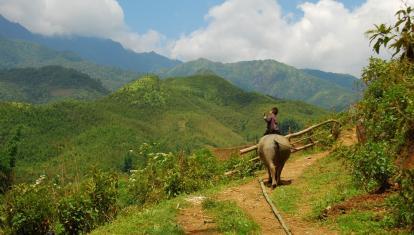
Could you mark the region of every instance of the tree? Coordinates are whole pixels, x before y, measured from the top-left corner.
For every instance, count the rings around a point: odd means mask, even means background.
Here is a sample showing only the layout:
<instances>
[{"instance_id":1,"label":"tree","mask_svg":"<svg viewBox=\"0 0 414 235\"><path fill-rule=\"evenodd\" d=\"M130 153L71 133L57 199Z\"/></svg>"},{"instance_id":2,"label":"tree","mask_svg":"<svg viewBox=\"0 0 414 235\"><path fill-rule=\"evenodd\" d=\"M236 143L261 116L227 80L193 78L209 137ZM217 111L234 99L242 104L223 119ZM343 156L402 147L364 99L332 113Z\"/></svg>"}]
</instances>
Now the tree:
<instances>
[{"instance_id":1,"label":"tree","mask_svg":"<svg viewBox=\"0 0 414 235\"><path fill-rule=\"evenodd\" d=\"M13 182L13 172L15 165L16 161L16 157L18 148L18 144L21 138L21 127L18 127L12 136L6 143L3 151L0 151L0 193L4 193L9 189Z\"/></svg>"},{"instance_id":2,"label":"tree","mask_svg":"<svg viewBox=\"0 0 414 235\"><path fill-rule=\"evenodd\" d=\"M394 51L392 57L399 55L401 59L406 59L412 63L414 60L414 16L413 7L408 6L404 9L400 10L396 12L397 22L393 26L384 24L374 25L375 28L367 31L366 34L369 38L371 43L376 42L373 46L373 50L378 54L381 47L388 48Z\"/></svg>"}]
</instances>

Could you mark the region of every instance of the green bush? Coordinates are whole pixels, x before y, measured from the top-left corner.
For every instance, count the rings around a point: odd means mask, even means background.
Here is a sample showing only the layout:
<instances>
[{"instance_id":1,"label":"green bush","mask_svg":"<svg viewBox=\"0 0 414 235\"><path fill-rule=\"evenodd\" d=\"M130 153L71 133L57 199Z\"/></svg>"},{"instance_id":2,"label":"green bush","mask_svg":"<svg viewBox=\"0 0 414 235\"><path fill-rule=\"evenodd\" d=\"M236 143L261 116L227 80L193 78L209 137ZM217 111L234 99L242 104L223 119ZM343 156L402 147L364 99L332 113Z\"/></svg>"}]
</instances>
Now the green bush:
<instances>
[{"instance_id":1,"label":"green bush","mask_svg":"<svg viewBox=\"0 0 414 235\"><path fill-rule=\"evenodd\" d=\"M234 173L230 175L229 176L229 177L236 178L243 178L247 177L254 176L255 172L259 170L263 169L263 164L259 161L250 161L252 155L241 157L237 155L233 155L225 164L226 173L227 172L233 171Z\"/></svg>"},{"instance_id":2,"label":"green bush","mask_svg":"<svg viewBox=\"0 0 414 235\"><path fill-rule=\"evenodd\" d=\"M16 185L6 194L4 210L5 209L6 222L12 234L45 234L51 230L55 219L55 200L56 194L51 186L43 182L44 177L40 177L35 184L22 184Z\"/></svg>"},{"instance_id":3,"label":"green bush","mask_svg":"<svg viewBox=\"0 0 414 235\"><path fill-rule=\"evenodd\" d=\"M66 233L71 234L77 234L89 231L98 225L103 224L113 219L117 215L118 181L116 175L97 170L93 170L90 178L78 185L68 185L63 189L58 186L44 182L45 176L40 177L34 184L23 184L15 185L6 195L4 202L4 212L7 229L11 234L44 234L50 231L57 232L60 223Z\"/></svg>"},{"instance_id":4,"label":"green bush","mask_svg":"<svg viewBox=\"0 0 414 235\"><path fill-rule=\"evenodd\" d=\"M59 220L68 234L78 234L82 232L86 232L90 231L94 226L96 220L97 214L89 197L83 193L77 194L79 193L62 198L58 203L58 214Z\"/></svg>"},{"instance_id":5,"label":"green bush","mask_svg":"<svg viewBox=\"0 0 414 235\"><path fill-rule=\"evenodd\" d=\"M375 189L379 187L383 189L388 186L388 179L393 176L396 170L393 160L394 153L390 149L390 145L386 142L369 142L364 145L359 146L350 154L348 158L352 166L353 177L358 184L362 186L368 191Z\"/></svg>"},{"instance_id":6,"label":"green bush","mask_svg":"<svg viewBox=\"0 0 414 235\"><path fill-rule=\"evenodd\" d=\"M88 184L88 191L90 199L94 209L97 213L97 223L100 224L107 222L111 220L116 216L118 209L117 205L118 191L118 178L115 174L107 173L103 172L99 170L94 170Z\"/></svg>"},{"instance_id":7,"label":"green bush","mask_svg":"<svg viewBox=\"0 0 414 235\"><path fill-rule=\"evenodd\" d=\"M387 203L392 207L394 212L390 218L391 225L400 227L408 225L411 230L414 231L414 211L413 207L414 203L414 170L405 170L399 179L399 183L401 187L399 194L391 198Z\"/></svg>"},{"instance_id":8,"label":"green bush","mask_svg":"<svg viewBox=\"0 0 414 235\"><path fill-rule=\"evenodd\" d=\"M131 197L130 202L140 205L147 203L155 203L167 198L175 197L183 193L190 193L206 187L210 187L221 180L224 172L217 159L208 150L203 150L186 157L182 154L162 153L149 153L146 166L142 169L134 171L129 180L129 190Z\"/></svg>"}]
</instances>

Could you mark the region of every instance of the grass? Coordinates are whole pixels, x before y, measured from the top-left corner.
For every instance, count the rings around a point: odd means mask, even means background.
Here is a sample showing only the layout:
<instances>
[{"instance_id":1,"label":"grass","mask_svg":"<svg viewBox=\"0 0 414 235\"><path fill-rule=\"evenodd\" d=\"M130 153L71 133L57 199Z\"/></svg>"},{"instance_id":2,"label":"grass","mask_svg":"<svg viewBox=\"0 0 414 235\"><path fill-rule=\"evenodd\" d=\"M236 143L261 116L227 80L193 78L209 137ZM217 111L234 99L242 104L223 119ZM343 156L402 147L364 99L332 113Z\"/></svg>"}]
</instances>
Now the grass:
<instances>
[{"instance_id":1,"label":"grass","mask_svg":"<svg viewBox=\"0 0 414 235\"><path fill-rule=\"evenodd\" d=\"M380 220L376 217L375 213L368 211L358 211L354 210L347 214L339 216L336 220L339 228L342 233L351 234L349 233L356 234L390 234L384 230L383 226Z\"/></svg>"},{"instance_id":2,"label":"grass","mask_svg":"<svg viewBox=\"0 0 414 235\"><path fill-rule=\"evenodd\" d=\"M121 215L111 223L94 230L91 234L163 234L185 234L176 221L176 217L178 212L177 205L179 203L181 204L182 198L177 198L173 200L164 201L153 207L146 209L134 206L128 207L122 211Z\"/></svg>"},{"instance_id":3,"label":"grass","mask_svg":"<svg viewBox=\"0 0 414 235\"><path fill-rule=\"evenodd\" d=\"M332 155L318 161L312 166L305 170L304 174L299 178L295 184L289 186L279 187L272 193L272 198L275 204L283 211L292 214L298 213L298 208L309 208L304 215L306 217L318 218L322 211L328 206L356 195L361 192L353 185L351 177L347 169L345 169L343 160L339 159Z\"/></svg>"},{"instance_id":4,"label":"grass","mask_svg":"<svg viewBox=\"0 0 414 235\"><path fill-rule=\"evenodd\" d=\"M206 210L208 214L212 215L217 225L219 231L225 234L260 234L260 229L259 225L254 222L248 215L239 208L235 202L227 201L217 201L210 199L204 200L202 205L204 210Z\"/></svg>"},{"instance_id":5,"label":"grass","mask_svg":"<svg viewBox=\"0 0 414 235\"><path fill-rule=\"evenodd\" d=\"M345 160L338 157L333 153L328 156L318 161L304 171L304 173L294 184L276 188L273 192L271 197L277 207L283 212L291 216L298 217L317 226L325 226L330 229L339 231L344 234L388 234L393 231L387 230L384 215L385 204L381 205L376 202L367 202L368 204L357 204L363 206L360 208L351 208L343 213L326 214L326 208L333 207L338 204L359 195L363 195L363 191L357 189L352 180L351 174L349 170L346 166Z\"/></svg>"}]
</instances>

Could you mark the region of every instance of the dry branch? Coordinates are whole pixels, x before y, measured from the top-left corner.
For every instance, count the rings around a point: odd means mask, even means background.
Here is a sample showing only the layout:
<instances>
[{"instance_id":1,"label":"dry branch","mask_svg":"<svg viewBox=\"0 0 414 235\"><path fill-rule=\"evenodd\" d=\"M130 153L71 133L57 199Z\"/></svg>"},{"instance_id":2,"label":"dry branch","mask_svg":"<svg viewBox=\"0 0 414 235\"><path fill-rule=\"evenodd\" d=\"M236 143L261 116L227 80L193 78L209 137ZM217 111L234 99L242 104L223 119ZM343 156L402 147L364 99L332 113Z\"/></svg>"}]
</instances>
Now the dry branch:
<instances>
[{"instance_id":1,"label":"dry branch","mask_svg":"<svg viewBox=\"0 0 414 235\"><path fill-rule=\"evenodd\" d=\"M266 190L263 182L262 179L259 179L259 182L261 186L262 192L266 200L270 206L274 214L280 223L284 230L287 235L291 235L290 229L288 227L285 223L282 217L273 203L266 192Z\"/></svg>"}]
</instances>

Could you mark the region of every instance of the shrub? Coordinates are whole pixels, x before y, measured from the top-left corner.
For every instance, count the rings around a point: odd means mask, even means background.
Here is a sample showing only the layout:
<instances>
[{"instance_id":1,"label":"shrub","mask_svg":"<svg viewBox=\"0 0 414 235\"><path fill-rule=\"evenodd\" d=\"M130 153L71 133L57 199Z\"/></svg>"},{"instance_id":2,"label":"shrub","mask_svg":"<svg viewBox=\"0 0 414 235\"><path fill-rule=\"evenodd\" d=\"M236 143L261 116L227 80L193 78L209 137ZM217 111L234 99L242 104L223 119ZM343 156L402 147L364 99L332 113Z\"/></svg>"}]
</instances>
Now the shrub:
<instances>
[{"instance_id":1,"label":"shrub","mask_svg":"<svg viewBox=\"0 0 414 235\"><path fill-rule=\"evenodd\" d=\"M46 183L42 182L43 178L41 178L34 184L22 184L16 185L6 194L5 201L5 210L6 222L10 229L11 233L16 234L45 234L50 231L54 222L55 214L54 208L55 204L55 193L52 187Z\"/></svg>"},{"instance_id":2,"label":"shrub","mask_svg":"<svg viewBox=\"0 0 414 235\"><path fill-rule=\"evenodd\" d=\"M394 226L406 226L408 225L411 230L414 231L414 206L413 208L414 202L414 170L405 170L399 179L399 183L401 187L399 194L393 197L389 200L389 204L393 209L393 214L391 218L391 224Z\"/></svg>"},{"instance_id":3,"label":"shrub","mask_svg":"<svg viewBox=\"0 0 414 235\"><path fill-rule=\"evenodd\" d=\"M103 172L99 170L93 170L91 178L89 182L87 191L94 209L97 213L97 223L101 224L107 222L111 220L116 216L118 208L117 209L118 187L118 179L115 174L107 173Z\"/></svg>"},{"instance_id":4,"label":"shrub","mask_svg":"<svg viewBox=\"0 0 414 235\"><path fill-rule=\"evenodd\" d=\"M190 193L206 187L210 187L221 180L224 172L217 159L207 150L202 150L187 157L182 154L152 153L148 154L147 164L143 169L134 171L129 180L129 191L131 196L130 203L135 203L139 205L158 202L166 198L171 198L183 193Z\"/></svg>"},{"instance_id":5,"label":"shrub","mask_svg":"<svg viewBox=\"0 0 414 235\"><path fill-rule=\"evenodd\" d=\"M83 193L77 194L67 196L61 199L58 204L58 215L60 223L62 224L66 232L70 234L78 234L82 232L89 232L94 226L96 219L97 213L94 208L92 202L88 196Z\"/></svg>"},{"instance_id":6,"label":"shrub","mask_svg":"<svg viewBox=\"0 0 414 235\"><path fill-rule=\"evenodd\" d=\"M353 176L355 180L358 184L362 186L368 191L380 187L383 191L388 185L388 179L394 175L396 169L393 163L393 159L394 153L390 149L390 145L386 142L369 142L364 145L356 147L355 151L351 152L349 156L349 159L351 163L353 172Z\"/></svg>"},{"instance_id":7,"label":"shrub","mask_svg":"<svg viewBox=\"0 0 414 235\"><path fill-rule=\"evenodd\" d=\"M235 156L231 156L231 157L225 164L226 173L227 172L233 171L234 173L230 175L230 177L235 178L243 178L247 177L252 176L254 175L256 171L263 169L263 164L259 161L250 161L251 157L247 156L243 157L236 155Z\"/></svg>"}]
</instances>

